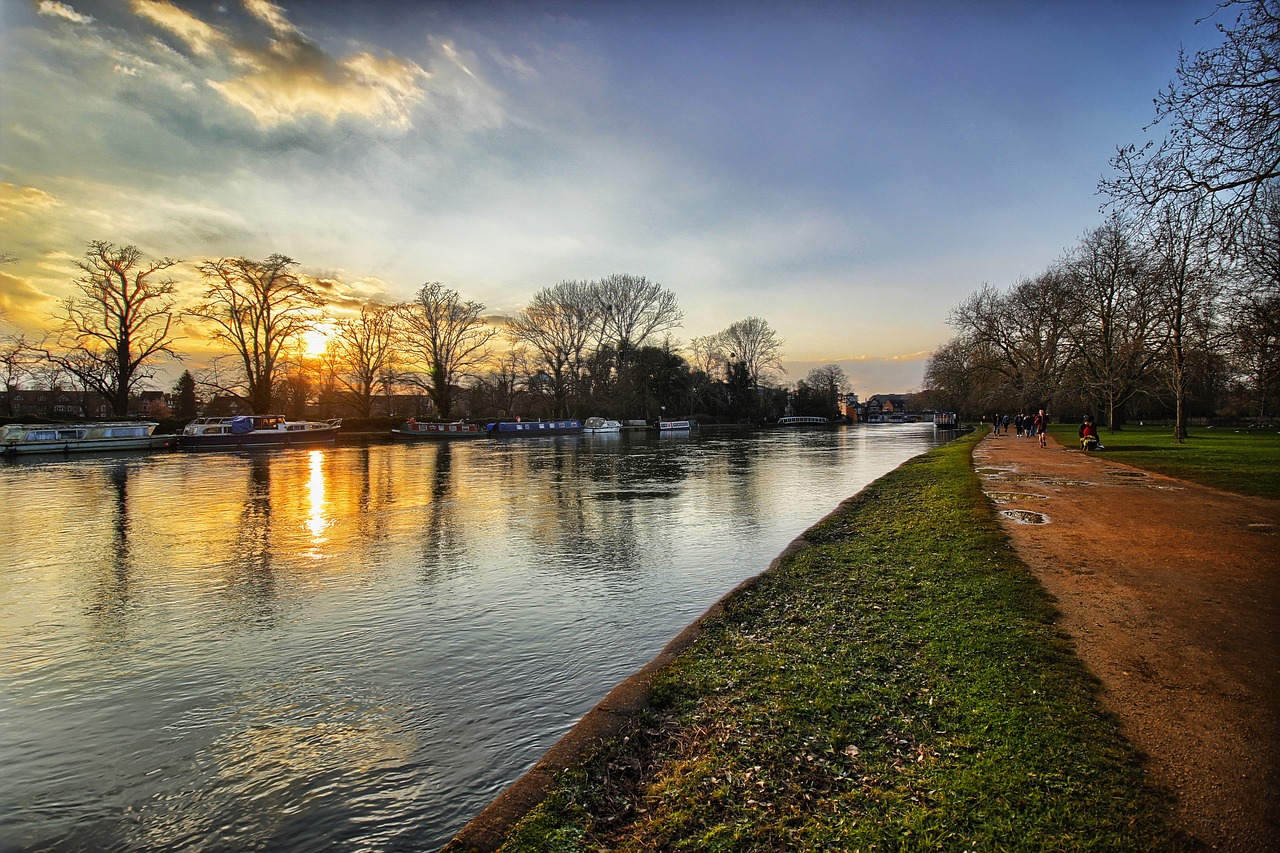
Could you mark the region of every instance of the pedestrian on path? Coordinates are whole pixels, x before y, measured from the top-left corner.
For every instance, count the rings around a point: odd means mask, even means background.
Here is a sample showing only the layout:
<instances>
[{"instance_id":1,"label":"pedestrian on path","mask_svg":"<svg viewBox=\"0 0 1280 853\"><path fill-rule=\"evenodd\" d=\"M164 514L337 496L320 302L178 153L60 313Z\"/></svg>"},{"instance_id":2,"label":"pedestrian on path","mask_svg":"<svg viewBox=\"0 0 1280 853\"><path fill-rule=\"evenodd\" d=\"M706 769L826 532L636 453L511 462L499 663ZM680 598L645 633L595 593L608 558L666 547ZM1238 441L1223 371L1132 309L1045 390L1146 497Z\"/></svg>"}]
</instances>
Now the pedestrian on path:
<instances>
[{"instance_id":1,"label":"pedestrian on path","mask_svg":"<svg viewBox=\"0 0 1280 853\"><path fill-rule=\"evenodd\" d=\"M1047 417L1044 409L1040 409L1034 420L1034 427L1040 446L1043 448L1047 447Z\"/></svg>"}]
</instances>

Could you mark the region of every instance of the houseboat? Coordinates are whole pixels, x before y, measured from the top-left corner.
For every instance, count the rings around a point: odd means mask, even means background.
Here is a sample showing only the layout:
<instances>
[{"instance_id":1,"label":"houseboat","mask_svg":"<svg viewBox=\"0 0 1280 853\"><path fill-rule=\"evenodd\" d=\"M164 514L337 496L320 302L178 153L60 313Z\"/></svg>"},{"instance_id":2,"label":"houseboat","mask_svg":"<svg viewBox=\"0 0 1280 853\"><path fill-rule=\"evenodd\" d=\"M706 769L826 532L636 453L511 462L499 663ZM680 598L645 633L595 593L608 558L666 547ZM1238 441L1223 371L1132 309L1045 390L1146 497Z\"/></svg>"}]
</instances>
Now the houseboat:
<instances>
[{"instance_id":1,"label":"houseboat","mask_svg":"<svg viewBox=\"0 0 1280 853\"><path fill-rule=\"evenodd\" d=\"M153 435L158 422L127 421L123 422L33 424L8 424L0 428L0 452L6 455L106 451L144 450L176 446L178 437L172 434Z\"/></svg>"},{"instance_id":2,"label":"houseboat","mask_svg":"<svg viewBox=\"0 0 1280 853\"><path fill-rule=\"evenodd\" d=\"M622 428L621 422L616 420L609 420L598 417L590 417L583 424L583 432L591 434L609 434L620 433Z\"/></svg>"},{"instance_id":3,"label":"houseboat","mask_svg":"<svg viewBox=\"0 0 1280 853\"><path fill-rule=\"evenodd\" d=\"M495 437L530 437L569 434L581 434L583 430L583 423L576 419L566 419L564 420L538 421L499 421L487 425L486 429L489 435Z\"/></svg>"},{"instance_id":4,"label":"houseboat","mask_svg":"<svg viewBox=\"0 0 1280 853\"><path fill-rule=\"evenodd\" d=\"M657 428L659 432L676 432L689 431L697 427L696 422L691 420L661 420L657 422Z\"/></svg>"},{"instance_id":5,"label":"houseboat","mask_svg":"<svg viewBox=\"0 0 1280 853\"><path fill-rule=\"evenodd\" d=\"M487 432L480 424L461 422L442 423L426 422L419 422L412 419L391 430L392 435L411 438L440 439L482 438L489 436Z\"/></svg>"},{"instance_id":6,"label":"houseboat","mask_svg":"<svg viewBox=\"0 0 1280 853\"><path fill-rule=\"evenodd\" d=\"M200 417L187 424L179 438L179 446L188 449L294 446L303 447L335 443L342 419L332 419L324 421L291 421L280 415L240 415L227 417Z\"/></svg>"}]
</instances>

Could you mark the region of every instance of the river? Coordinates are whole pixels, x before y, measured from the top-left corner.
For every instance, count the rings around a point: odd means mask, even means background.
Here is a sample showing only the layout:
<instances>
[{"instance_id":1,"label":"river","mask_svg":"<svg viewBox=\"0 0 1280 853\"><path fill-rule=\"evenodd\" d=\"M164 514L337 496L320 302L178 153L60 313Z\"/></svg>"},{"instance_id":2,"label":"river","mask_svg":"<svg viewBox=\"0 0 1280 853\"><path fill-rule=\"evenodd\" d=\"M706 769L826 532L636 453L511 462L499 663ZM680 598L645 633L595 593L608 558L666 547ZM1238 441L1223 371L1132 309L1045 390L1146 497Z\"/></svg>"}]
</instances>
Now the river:
<instances>
[{"instance_id":1,"label":"river","mask_svg":"<svg viewBox=\"0 0 1280 853\"><path fill-rule=\"evenodd\" d=\"M400 443L373 441L311 451L175 452L14 461L0 464L0 554L0 851L436 850L602 698L726 592L763 569L790 540L870 481L939 442L931 425L866 425L825 431L773 431Z\"/></svg>"}]
</instances>

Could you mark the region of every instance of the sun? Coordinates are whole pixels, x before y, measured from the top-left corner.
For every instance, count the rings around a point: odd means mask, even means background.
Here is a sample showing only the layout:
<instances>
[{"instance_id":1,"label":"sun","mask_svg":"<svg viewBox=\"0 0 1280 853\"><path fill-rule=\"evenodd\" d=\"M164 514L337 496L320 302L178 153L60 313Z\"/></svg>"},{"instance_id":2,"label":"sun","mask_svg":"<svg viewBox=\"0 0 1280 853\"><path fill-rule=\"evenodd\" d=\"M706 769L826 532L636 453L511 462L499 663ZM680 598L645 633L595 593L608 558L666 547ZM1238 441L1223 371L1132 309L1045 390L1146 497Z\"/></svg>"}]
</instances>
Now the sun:
<instances>
[{"instance_id":1,"label":"sun","mask_svg":"<svg viewBox=\"0 0 1280 853\"><path fill-rule=\"evenodd\" d=\"M328 324L322 324L302 334L302 339L307 356L318 356L323 354L334 337L336 332L335 328Z\"/></svg>"}]
</instances>

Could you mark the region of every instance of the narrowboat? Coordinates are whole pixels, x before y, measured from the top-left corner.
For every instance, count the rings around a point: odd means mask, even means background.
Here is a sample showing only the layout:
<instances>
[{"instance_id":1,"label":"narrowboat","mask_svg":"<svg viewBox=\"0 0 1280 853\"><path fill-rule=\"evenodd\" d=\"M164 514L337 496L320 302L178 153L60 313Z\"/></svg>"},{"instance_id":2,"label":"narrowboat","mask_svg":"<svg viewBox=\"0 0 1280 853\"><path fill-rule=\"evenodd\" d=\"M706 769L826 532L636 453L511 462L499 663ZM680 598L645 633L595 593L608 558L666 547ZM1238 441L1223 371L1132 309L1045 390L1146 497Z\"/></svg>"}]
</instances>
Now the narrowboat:
<instances>
[{"instance_id":1,"label":"narrowboat","mask_svg":"<svg viewBox=\"0 0 1280 853\"><path fill-rule=\"evenodd\" d=\"M782 427L823 427L831 425L828 418L816 416L786 416L778 419L777 426Z\"/></svg>"},{"instance_id":2,"label":"narrowboat","mask_svg":"<svg viewBox=\"0 0 1280 853\"><path fill-rule=\"evenodd\" d=\"M392 434L401 437L432 439L483 438L489 435L480 424L462 422L440 423L410 420L391 430Z\"/></svg>"},{"instance_id":3,"label":"narrowboat","mask_svg":"<svg viewBox=\"0 0 1280 853\"><path fill-rule=\"evenodd\" d=\"M661 420L657 422L657 428L659 432L672 432L689 431L697 426L696 422L691 420Z\"/></svg>"},{"instance_id":4,"label":"narrowboat","mask_svg":"<svg viewBox=\"0 0 1280 853\"><path fill-rule=\"evenodd\" d=\"M538 421L499 421L487 425L486 429L489 435L495 437L531 437L551 435L574 434L580 434L584 431L582 421L575 419L564 420Z\"/></svg>"},{"instance_id":5,"label":"narrowboat","mask_svg":"<svg viewBox=\"0 0 1280 853\"><path fill-rule=\"evenodd\" d=\"M179 438L179 447L190 449L293 446L304 447L335 443L341 422L341 418L322 421L291 421L280 415L241 415L225 417L200 417L187 424Z\"/></svg>"}]
</instances>

